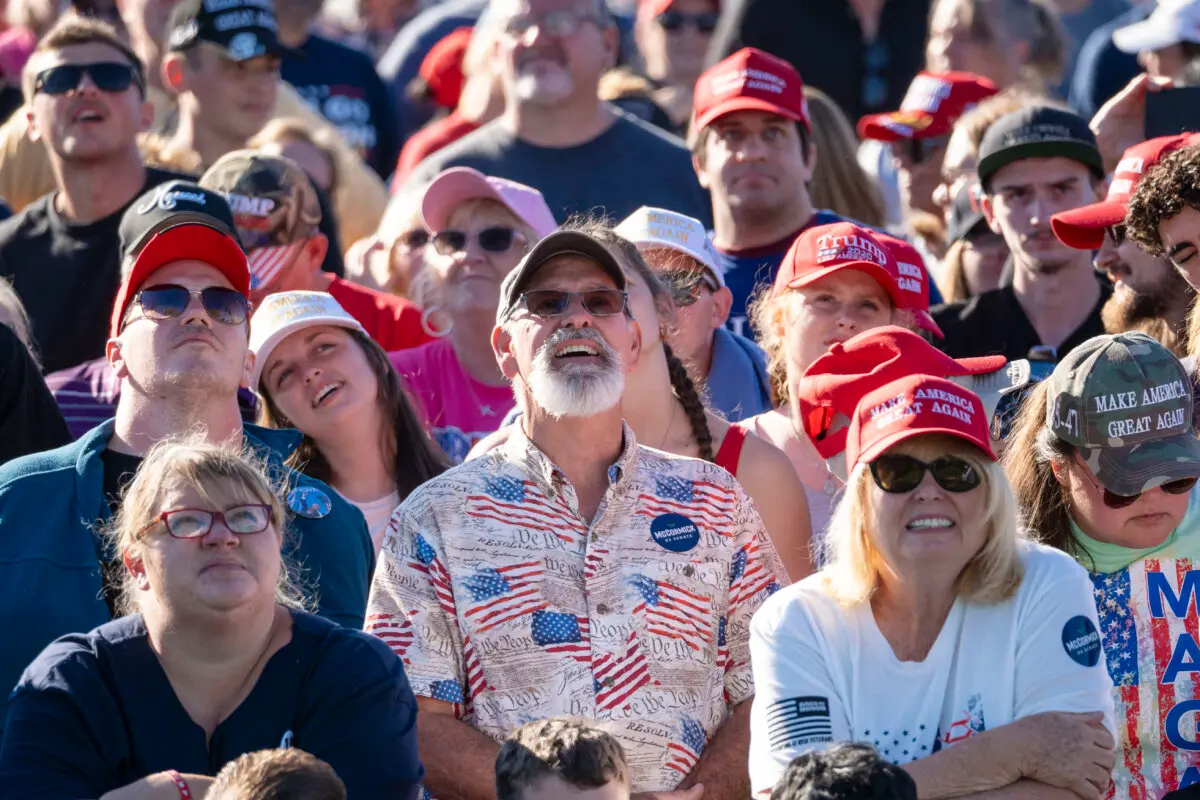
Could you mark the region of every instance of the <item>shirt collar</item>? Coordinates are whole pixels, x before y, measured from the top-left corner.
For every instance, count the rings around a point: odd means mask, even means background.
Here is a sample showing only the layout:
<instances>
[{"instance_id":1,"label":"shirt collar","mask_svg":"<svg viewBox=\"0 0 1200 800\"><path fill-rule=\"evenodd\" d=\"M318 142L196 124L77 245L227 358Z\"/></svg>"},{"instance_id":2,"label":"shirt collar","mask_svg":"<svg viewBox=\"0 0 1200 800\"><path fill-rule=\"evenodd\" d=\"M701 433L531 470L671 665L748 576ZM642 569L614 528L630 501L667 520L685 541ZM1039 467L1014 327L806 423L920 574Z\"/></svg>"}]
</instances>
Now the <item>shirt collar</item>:
<instances>
[{"instance_id":1,"label":"shirt collar","mask_svg":"<svg viewBox=\"0 0 1200 800\"><path fill-rule=\"evenodd\" d=\"M500 450L503 459L525 471L547 487L554 487L556 480L566 482L565 474L528 437L523 428L523 415L513 427L513 432ZM610 488L629 481L636 473L638 445L632 429L623 420L622 425L622 450L618 458L608 469L608 477Z\"/></svg>"}]
</instances>

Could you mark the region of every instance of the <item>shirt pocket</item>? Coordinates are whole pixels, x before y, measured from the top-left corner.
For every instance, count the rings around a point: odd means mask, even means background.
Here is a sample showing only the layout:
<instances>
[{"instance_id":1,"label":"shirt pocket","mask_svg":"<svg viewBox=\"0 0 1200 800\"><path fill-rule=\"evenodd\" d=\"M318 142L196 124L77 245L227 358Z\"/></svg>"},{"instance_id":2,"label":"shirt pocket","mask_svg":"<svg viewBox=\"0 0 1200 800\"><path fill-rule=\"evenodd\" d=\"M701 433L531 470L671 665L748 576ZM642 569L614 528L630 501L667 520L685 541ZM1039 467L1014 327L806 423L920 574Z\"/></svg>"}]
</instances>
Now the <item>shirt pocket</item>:
<instances>
[{"instance_id":1,"label":"shirt pocket","mask_svg":"<svg viewBox=\"0 0 1200 800\"><path fill-rule=\"evenodd\" d=\"M649 661L667 664L717 665L725 649L725 620L728 606L729 576L728 565L719 562L665 559L625 567L623 575L634 629Z\"/></svg>"}]
</instances>

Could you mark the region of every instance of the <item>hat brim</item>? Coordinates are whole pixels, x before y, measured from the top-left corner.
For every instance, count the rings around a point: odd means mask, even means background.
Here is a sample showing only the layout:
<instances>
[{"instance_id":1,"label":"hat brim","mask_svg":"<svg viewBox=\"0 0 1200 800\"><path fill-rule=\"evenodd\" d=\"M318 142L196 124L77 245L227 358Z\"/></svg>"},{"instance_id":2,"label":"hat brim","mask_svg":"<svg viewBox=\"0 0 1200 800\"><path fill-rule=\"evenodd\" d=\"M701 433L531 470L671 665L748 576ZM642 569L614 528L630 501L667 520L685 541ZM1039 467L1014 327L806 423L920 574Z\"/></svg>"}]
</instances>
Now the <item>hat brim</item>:
<instances>
[{"instance_id":1,"label":"hat brim","mask_svg":"<svg viewBox=\"0 0 1200 800\"><path fill-rule=\"evenodd\" d=\"M1082 250L1095 250L1103 245L1106 228L1123 222L1126 212L1125 204L1117 201L1104 201L1052 215L1051 226L1056 237L1064 244L1072 248Z\"/></svg>"},{"instance_id":2,"label":"hat brim","mask_svg":"<svg viewBox=\"0 0 1200 800\"><path fill-rule=\"evenodd\" d=\"M857 128L860 138L886 142L937 137L947 134L952 126L950 119L940 119L935 115L927 112L907 111L882 113L865 116L859 121ZM923 121L924 125L912 125L913 120Z\"/></svg>"},{"instance_id":3,"label":"hat brim","mask_svg":"<svg viewBox=\"0 0 1200 800\"><path fill-rule=\"evenodd\" d=\"M979 441L962 430L947 427L938 426L934 427L923 427L905 428L891 433L873 442L865 449L856 455L855 463L869 463L892 447L902 442L917 436L937 434L949 435L973 445L980 449L990 460L996 461L997 457L992 449L989 441Z\"/></svg>"},{"instance_id":4,"label":"hat brim","mask_svg":"<svg viewBox=\"0 0 1200 800\"><path fill-rule=\"evenodd\" d=\"M981 157L977 169L980 183L987 189L992 178L1000 169L1007 165L1024 159L1062 157L1076 161L1088 167L1097 178L1103 178L1105 174L1102 158L1099 151L1095 146L1073 139L1055 139L1023 143L1007 147Z\"/></svg>"},{"instance_id":5,"label":"hat brim","mask_svg":"<svg viewBox=\"0 0 1200 800\"><path fill-rule=\"evenodd\" d=\"M981 224L985 223L986 219L982 211L977 211L963 216L957 223L950 226L947 231L947 246L964 239Z\"/></svg>"},{"instance_id":6,"label":"hat brim","mask_svg":"<svg viewBox=\"0 0 1200 800\"><path fill-rule=\"evenodd\" d=\"M701 130L723 116L740 111L760 111L774 114L798 122L803 123L806 127L810 127L808 120L802 115L792 110L760 98L744 96L735 96L717 104L705 111L703 115L698 116L694 124L695 130Z\"/></svg>"},{"instance_id":7,"label":"hat brim","mask_svg":"<svg viewBox=\"0 0 1200 800\"><path fill-rule=\"evenodd\" d=\"M992 419L1004 396L1038 382L1033 376L1030 361L1022 359L1004 363L995 369L954 376L947 376L948 380L974 393L980 398L987 419Z\"/></svg>"},{"instance_id":8,"label":"hat brim","mask_svg":"<svg viewBox=\"0 0 1200 800\"><path fill-rule=\"evenodd\" d=\"M1177 479L1200 476L1200 442L1191 430L1166 439L1143 442L1124 447L1078 448L1079 454L1105 488L1114 493L1125 496L1132 496Z\"/></svg>"},{"instance_id":9,"label":"hat brim","mask_svg":"<svg viewBox=\"0 0 1200 800\"><path fill-rule=\"evenodd\" d=\"M927 309L912 309L913 314L919 327L940 339L945 339L944 334L930 313Z\"/></svg>"},{"instance_id":10,"label":"hat brim","mask_svg":"<svg viewBox=\"0 0 1200 800\"><path fill-rule=\"evenodd\" d=\"M810 271L794 278L781 288L787 289L802 288L835 273L846 270L853 270L866 274L874 279L889 295L893 303L893 309L907 308L909 301L905 294L899 287L894 276L883 267L871 261L849 261L844 263Z\"/></svg>"},{"instance_id":11,"label":"hat brim","mask_svg":"<svg viewBox=\"0 0 1200 800\"><path fill-rule=\"evenodd\" d=\"M1172 29L1166 25L1161 17L1154 19L1153 13L1149 18L1115 30L1112 35L1112 40L1115 47L1122 52L1135 55L1144 51L1161 50L1186 41L1196 41L1195 36L1186 36L1179 26Z\"/></svg>"},{"instance_id":12,"label":"hat brim","mask_svg":"<svg viewBox=\"0 0 1200 800\"><path fill-rule=\"evenodd\" d=\"M503 293L497 314L497 324L503 323L511 313L521 294L535 276L551 260L562 255L578 255L594 262L614 280L615 287L623 291L627 288L627 279L621 265L604 244L581 232L559 230L539 240L511 274L511 284L507 279L501 288Z\"/></svg>"},{"instance_id":13,"label":"hat brim","mask_svg":"<svg viewBox=\"0 0 1200 800\"><path fill-rule=\"evenodd\" d=\"M273 331L255 350L255 358L249 380L249 388L261 397L263 393L260 389L259 382L271 354L276 347L293 334L306 329L321 326L333 326L351 330L357 330L365 336L369 336L363 326L357 319L332 316L314 316L299 318Z\"/></svg>"}]
</instances>

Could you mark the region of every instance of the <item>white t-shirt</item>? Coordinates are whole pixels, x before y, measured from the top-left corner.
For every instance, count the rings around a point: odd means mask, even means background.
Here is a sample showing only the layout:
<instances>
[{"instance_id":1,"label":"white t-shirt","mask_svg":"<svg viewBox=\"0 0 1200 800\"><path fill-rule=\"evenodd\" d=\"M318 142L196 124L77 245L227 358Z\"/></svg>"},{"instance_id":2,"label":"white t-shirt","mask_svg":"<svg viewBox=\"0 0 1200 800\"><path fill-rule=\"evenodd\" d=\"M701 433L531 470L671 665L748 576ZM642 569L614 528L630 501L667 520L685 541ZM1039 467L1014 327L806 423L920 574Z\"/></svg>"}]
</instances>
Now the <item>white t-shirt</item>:
<instances>
[{"instance_id":1,"label":"white t-shirt","mask_svg":"<svg viewBox=\"0 0 1200 800\"><path fill-rule=\"evenodd\" d=\"M1050 711L1104 711L1109 729L1113 730L1112 686L1102 653L1093 588L1086 572L1066 554L1040 545L1021 543L1025 575L1015 595L1002 603L984 606L958 598L924 662L901 662L880 631L868 602L849 609L839 605L824 589L824 576L819 573L778 592L754 615L750 643L755 690L751 719L750 774L754 794L771 789L795 756L834 741L861 741L875 746L883 757L899 765L928 756L959 741L1035 713Z\"/></svg>"},{"instance_id":2,"label":"white t-shirt","mask_svg":"<svg viewBox=\"0 0 1200 800\"><path fill-rule=\"evenodd\" d=\"M372 501L357 502L343 496L350 503L360 510L364 516L377 556L380 550L383 538L392 514L401 502L397 491Z\"/></svg>"}]
</instances>

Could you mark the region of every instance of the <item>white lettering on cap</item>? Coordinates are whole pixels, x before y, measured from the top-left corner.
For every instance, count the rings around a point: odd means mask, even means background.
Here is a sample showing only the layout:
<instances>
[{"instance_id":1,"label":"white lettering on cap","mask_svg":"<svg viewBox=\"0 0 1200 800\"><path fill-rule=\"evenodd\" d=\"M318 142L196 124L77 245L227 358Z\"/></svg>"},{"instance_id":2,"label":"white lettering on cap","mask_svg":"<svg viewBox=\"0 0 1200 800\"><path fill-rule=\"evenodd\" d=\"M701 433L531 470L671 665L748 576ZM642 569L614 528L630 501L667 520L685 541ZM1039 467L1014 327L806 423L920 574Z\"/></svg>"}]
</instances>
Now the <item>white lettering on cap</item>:
<instances>
[{"instance_id":1,"label":"white lettering on cap","mask_svg":"<svg viewBox=\"0 0 1200 800\"><path fill-rule=\"evenodd\" d=\"M711 90L714 95L734 94L744 88L761 90L781 95L787 88L787 81L779 76L761 70L749 69L738 69L716 75L711 80Z\"/></svg>"},{"instance_id":2,"label":"white lettering on cap","mask_svg":"<svg viewBox=\"0 0 1200 800\"><path fill-rule=\"evenodd\" d=\"M886 255L881 247L864 237L856 235L840 236L825 235L817 239L817 249L816 260L819 265L835 260L869 261L881 266L886 263Z\"/></svg>"},{"instance_id":3,"label":"white lettering on cap","mask_svg":"<svg viewBox=\"0 0 1200 800\"><path fill-rule=\"evenodd\" d=\"M1145 166L1145 159L1138 157L1126 157L1119 162L1115 170L1115 174L1124 173L1131 173L1135 175L1139 175L1143 173Z\"/></svg>"},{"instance_id":4,"label":"white lettering on cap","mask_svg":"<svg viewBox=\"0 0 1200 800\"><path fill-rule=\"evenodd\" d=\"M901 111L924 111L930 113L936 113L941 104L951 93L952 85L945 81L926 75L919 75L912 83L901 104Z\"/></svg>"},{"instance_id":5,"label":"white lettering on cap","mask_svg":"<svg viewBox=\"0 0 1200 800\"><path fill-rule=\"evenodd\" d=\"M238 194L226 193L226 197L234 214L261 217L268 217L275 210L275 202L269 198L250 197Z\"/></svg>"},{"instance_id":6,"label":"white lettering on cap","mask_svg":"<svg viewBox=\"0 0 1200 800\"><path fill-rule=\"evenodd\" d=\"M206 204L206 195L202 193L192 192L181 190L172 190L160 189L154 196L136 209L138 214L146 214L157 208L165 210L173 210L177 205L178 201L183 200L189 201L202 206Z\"/></svg>"}]
</instances>

